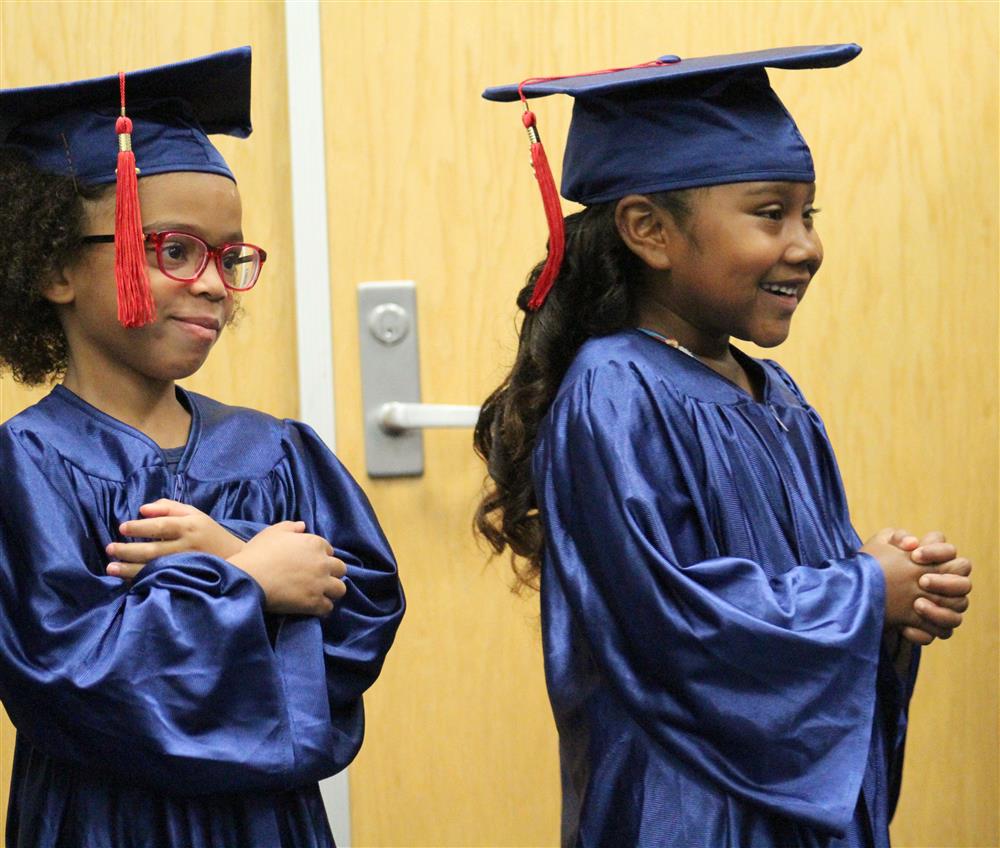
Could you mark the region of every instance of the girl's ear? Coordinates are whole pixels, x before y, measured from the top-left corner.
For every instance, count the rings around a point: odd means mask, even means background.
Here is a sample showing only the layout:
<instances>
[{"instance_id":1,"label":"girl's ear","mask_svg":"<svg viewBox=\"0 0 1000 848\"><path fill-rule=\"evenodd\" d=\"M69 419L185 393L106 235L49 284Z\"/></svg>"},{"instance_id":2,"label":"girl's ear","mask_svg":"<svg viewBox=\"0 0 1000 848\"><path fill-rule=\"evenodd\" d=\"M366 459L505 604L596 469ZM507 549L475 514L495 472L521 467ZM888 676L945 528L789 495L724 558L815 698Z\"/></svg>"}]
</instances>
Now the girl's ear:
<instances>
[{"instance_id":1,"label":"girl's ear","mask_svg":"<svg viewBox=\"0 0 1000 848\"><path fill-rule=\"evenodd\" d=\"M40 288L40 292L45 299L55 304L69 304L75 300L75 288L72 282L72 274L67 272L67 269L60 268L52 272L48 280L44 281Z\"/></svg>"},{"instance_id":2,"label":"girl's ear","mask_svg":"<svg viewBox=\"0 0 1000 848\"><path fill-rule=\"evenodd\" d=\"M642 195L627 195L618 202L615 212L615 221L620 236L626 245L650 268L663 271L671 269L670 246L676 226L670 213L653 203L649 198Z\"/></svg>"}]
</instances>

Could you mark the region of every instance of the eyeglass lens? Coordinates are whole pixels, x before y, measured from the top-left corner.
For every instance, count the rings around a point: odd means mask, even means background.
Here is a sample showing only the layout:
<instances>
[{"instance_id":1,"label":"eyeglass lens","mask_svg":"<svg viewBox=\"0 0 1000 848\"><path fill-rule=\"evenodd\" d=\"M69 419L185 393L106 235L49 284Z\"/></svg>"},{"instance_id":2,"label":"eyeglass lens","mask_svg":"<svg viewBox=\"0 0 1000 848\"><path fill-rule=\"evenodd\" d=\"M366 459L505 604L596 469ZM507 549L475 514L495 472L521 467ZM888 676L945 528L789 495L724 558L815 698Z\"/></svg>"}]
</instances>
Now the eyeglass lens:
<instances>
[{"instance_id":1,"label":"eyeglass lens","mask_svg":"<svg viewBox=\"0 0 1000 848\"><path fill-rule=\"evenodd\" d=\"M163 239L157 254L160 269L170 277L191 281L198 277L207 264L209 247L199 239L184 233L168 233ZM261 255L257 248L244 244L233 244L222 251L218 264L223 281L227 287L238 290L251 287L255 281L261 264Z\"/></svg>"}]
</instances>

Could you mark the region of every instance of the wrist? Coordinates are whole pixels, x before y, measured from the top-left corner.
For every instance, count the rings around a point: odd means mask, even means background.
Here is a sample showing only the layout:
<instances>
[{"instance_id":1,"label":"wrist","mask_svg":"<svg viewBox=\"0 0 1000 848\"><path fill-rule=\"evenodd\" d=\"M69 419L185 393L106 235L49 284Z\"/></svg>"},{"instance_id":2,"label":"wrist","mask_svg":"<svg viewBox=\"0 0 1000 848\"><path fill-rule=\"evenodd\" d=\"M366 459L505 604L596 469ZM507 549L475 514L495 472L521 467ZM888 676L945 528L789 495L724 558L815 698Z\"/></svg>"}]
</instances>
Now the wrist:
<instances>
[{"instance_id":1,"label":"wrist","mask_svg":"<svg viewBox=\"0 0 1000 848\"><path fill-rule=\"evenodd\" d=\"M231 557L236 556L245 548L246 543L231 534L226 533L224 538L220 540L217 548L220 558L231 560Z\"/></svg>"},{"instance_id":2,"label":"wrist","mask_svg":"<svg viewBox=\"0 0 1000 848\"><path fill-rule=\"evenodd\" d=\"M244 545L240 550L230 556L225 558L227 562L244 572L257 586L263 595L262 602L266 610L269 603L269 588L265 583L264 579L266 572L259 569L252 556L247 556Z\"/></svg>"}]
</instances>

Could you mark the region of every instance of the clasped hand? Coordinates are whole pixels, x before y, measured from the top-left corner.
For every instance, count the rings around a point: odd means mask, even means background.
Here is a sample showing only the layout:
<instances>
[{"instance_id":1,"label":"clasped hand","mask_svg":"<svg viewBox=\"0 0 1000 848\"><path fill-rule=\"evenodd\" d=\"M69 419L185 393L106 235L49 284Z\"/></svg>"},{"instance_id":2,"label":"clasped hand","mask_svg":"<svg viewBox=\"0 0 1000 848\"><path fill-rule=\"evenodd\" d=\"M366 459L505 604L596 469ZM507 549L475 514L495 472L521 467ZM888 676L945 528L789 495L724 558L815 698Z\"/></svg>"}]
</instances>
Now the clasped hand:
<instances>
[{"instance_id":1,"label":"clasped hand","mask_svg":"<svg viewBox=\"0 0 1000 848\"><path fill-rule=\"evenodd\" d=\"M920 540L906 531L889 528L880 531L860 549L875 557L882 568L886 583L885 612L885 628L895 630L904 639L914 644L927 645L936 638L947 639L960 624L969 605L968 596L972 589L970 560L957 556L957 549L939 532L929 533Z\"/></svg>"},{"instance_id":2,"label":"clasped hand","mask_svg":"<svg viewBox=\"0 0 1000 848\"><path fill-rule=\"evenodd\" d=\"M265 528L248 542L243 542L204 513L191 506L167 499L140 506L141 518L123 523L119 529L122 536L152 540L139 542L116 542L108 545L105 552L114 559L107 567L107 574L132 581L150 560L170 554L197 551L223 558L249 574L264 590L266 611L279 614L327 615L348 590L342 578L346 575L346 564L334 555L333 548L325 539L305 532L305 523L288 521Z\"/></svg>"}]
</instances>

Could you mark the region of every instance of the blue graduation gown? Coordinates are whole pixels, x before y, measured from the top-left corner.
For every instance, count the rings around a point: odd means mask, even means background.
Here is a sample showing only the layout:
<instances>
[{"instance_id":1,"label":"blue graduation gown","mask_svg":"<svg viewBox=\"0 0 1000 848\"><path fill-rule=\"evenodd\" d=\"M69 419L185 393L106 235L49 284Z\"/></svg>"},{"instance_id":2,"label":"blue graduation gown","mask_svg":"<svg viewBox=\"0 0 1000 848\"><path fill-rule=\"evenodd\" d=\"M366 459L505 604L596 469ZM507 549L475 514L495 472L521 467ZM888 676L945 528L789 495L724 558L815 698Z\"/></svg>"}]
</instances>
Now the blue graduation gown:
<instances>
[{"instance_id":1,"label":"blue graduation gown","mask_svg":"<svg viewBox=\"0 0 1000 848\"><path fill-rule=\"evenodd\" d=\"M546 536L541 591L546 680L560 736L564 845L735 848L888 846L888 824L898 791L907 706L916 669L902 682L882 648L884 581L877 561L859 551L834 456L820 418L779 365L738 356L765 381L762 403L695 359L632 329L585 343L571 367L542 426L533 459L534 479Z\"/></svg>"},{"instance_id":2,"label":"blue graduation gown","mask_svg":"<svg viewBox=\"0 0 1000 848\"><path fill-rule=\"evenodd\" d=\"M218 848L334 845L316 782L346 767L360 748L364 727L362 694L377 678L405 605L390 548L362 491L309 427L182 392L192 413L190 437L175 474L165 465L162 451L147 436L95 409L61 386L43 400L0 427L0 696L18 730L6 842L19 848ZM303 520L308 531L327 538L347 565L348 592L328 618L266 615L260 586L243 571L214 556L198 553L173 554L150 562L130 586L105 574L105 545L120 539L118 525L139 516L139 505L164 497L194 505L244 539L281 520Z\"/></svg>"}]
</instances>

